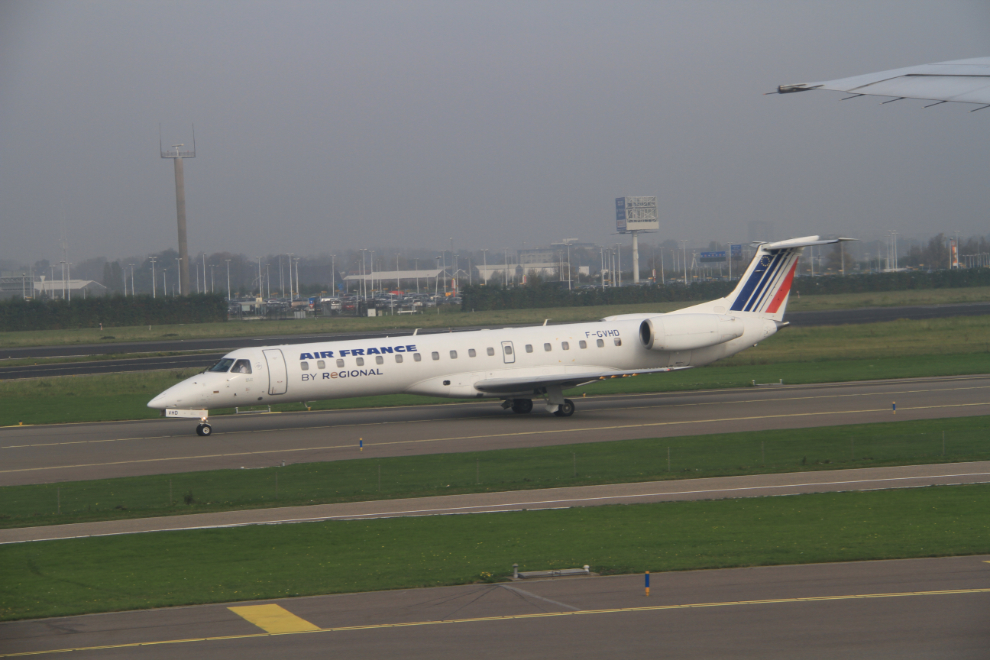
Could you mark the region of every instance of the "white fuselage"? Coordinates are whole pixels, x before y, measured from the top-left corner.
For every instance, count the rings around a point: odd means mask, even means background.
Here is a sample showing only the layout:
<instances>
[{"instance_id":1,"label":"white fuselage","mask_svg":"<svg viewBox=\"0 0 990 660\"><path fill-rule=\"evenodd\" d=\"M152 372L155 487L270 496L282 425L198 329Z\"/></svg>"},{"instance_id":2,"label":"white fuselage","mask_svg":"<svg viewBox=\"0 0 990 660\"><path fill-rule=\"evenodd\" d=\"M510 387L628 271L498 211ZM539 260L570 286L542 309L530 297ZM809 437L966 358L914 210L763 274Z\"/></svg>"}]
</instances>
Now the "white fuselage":
<instances>
[{"instance_id":1,"label":"white fuselage","mask_svg":"<svg viewBox=\"0 0 990 660\"><path fill-rule=\"evenodd\" d=\"M251 374L202 372L166 390L148 404L152 408L208 409L401 393L458 398L503 398L539 396L532 388L521 387L518 392L485 393L475 388L475 383L503 378L537 380L544 377L577 373L697 367L734 354L776 332L774 321L743 313L735 318L744 325L741 337L695 350L667 351L647 348L640 336L641 318L626 318L574 324L472 331L239 349L228 354L225 358L250 361Z\"/></svg>"}]
</instances>

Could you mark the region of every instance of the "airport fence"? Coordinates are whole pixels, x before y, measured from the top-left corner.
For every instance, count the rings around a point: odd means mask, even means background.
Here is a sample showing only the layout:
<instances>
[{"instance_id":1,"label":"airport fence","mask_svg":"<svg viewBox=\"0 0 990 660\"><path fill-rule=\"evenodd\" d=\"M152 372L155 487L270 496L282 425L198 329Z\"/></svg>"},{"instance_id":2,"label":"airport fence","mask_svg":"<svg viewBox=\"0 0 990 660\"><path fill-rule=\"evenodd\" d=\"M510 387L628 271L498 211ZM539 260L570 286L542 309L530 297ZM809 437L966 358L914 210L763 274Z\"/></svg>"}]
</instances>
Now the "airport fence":
<instances>
[{"instance_id":1,"label":"airport fence","mask_svg":"<svg viewBox=\"0 0 990 660\"><path fill-rule=\"evenodd\" d=\"M186 297L153 297L148 295L126 296L117 295L74 300L26 300L18 298L0 302L0 331L21 331L93 328L99 327L108 328L126 326L184 324L222 322L227 320L227 302L224 296L217 294L194 294Z\"/></svg>"},{"instance_id":2,"label":"airport fence","mask_svg":"<svg viewBox=\"0 0 990 660\"><path fill-rule=\"evenodd\" d=\"M568 289L558 281L511 287L505 287L496 282L487 286L473 285L462 287L462 310L471 311L652 303L712 300L726 295L732 291L739 280L699 281L688 286L675 283L664 285L645 284L638 286ZM795 279L793 287L796 293L806 295L822 295L921 289L964 288L990 285L990 268L970 268L970 269L859 274L846 276L802 277Z\"/></svg>"},{"instance_id":3,"label":"airport fence","mask_svg":"<svg viewBox=\"0 0 990 660\"><path fill-rule=\"evenodd\" d=\"M904 423L914 430L880 429L871 433L866 425L855 427L855 434L839 427L622 441L563 446L387 458L373 457L374 447L354 448L355 459L321 463L303 463L248 470L228 470L0 488L0 526L9 527L94 519L204 512L217 510L418 497L473 492L491 492L614 483L919 464L990 460L990 417Z\"/></svg>"},{"instance_id":4,"label":"airport fence","mask_svg":"<svg viewBox=\"0 0 990 660\"><path fill-rule=\"evenodd\" d=\"M513 287L506 287L496 284L485 286L474 285L462 287L462 311L473 311L588 306L711 300L727 295L736 283L727 281L708 281L696 283L690 286L678 285L657 286L650 284L617 288L587 288L570 291L556 283L543 283Z\"/></svg>"}]
</instances>

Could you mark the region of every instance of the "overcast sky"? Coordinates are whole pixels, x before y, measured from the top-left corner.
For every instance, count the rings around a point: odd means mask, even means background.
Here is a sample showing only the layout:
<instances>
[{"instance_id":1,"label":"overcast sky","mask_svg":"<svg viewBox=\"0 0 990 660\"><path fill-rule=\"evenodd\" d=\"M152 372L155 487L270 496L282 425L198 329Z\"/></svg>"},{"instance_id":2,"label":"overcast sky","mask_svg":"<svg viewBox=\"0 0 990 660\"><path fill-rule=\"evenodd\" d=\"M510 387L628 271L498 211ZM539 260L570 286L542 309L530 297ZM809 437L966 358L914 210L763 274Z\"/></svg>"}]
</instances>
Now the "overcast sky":
<instances>
[{"instance_id":1,"label":"overcast sky","mask_svg":"<svg viewBox=\"0 0 990 660\"><path fill-rule=\"evenodd\" d=\"M349 248L448 245L474 249L531 246L566 238L613 243L615 196L658 195L662 239L745 240L749 220L773 220L779 238L820 232L866 237L892 228L921 238L942 231L986 234L990 225L990 111L970 114L968 105L948 104L929 109L910 99L881 107L876 97L840 102L841 94L826 92L763 96L781 83L821 80L929 62L990 55L990 2L741 2L258 2L0 2L0 258L26 263L56 256L59 232L69 239L71 261L149 253L176 246L173 164L158 157L159 122L165 145L191 142L195 122L197 156L185 162L190 251L313 254Z\"/></svg>"}]
</instances>

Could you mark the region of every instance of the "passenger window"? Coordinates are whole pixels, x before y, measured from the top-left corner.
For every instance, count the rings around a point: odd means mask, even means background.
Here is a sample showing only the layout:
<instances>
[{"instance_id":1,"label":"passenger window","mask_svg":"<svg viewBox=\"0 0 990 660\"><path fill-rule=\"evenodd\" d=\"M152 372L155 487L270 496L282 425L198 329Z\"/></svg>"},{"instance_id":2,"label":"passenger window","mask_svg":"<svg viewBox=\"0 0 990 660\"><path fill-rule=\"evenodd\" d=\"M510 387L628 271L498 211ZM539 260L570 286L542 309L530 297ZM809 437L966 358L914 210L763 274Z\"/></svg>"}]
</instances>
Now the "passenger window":
<instances>
[{"instance_id":1,"label":"passenger window","mask_svg":"<svg viewBox=\"0 0 990 660\"><path fill-rule=\"evenodd\" d=\"M549 352L550 351L552 350L552 347L550 343L545 343L544 346L545 351Z\"/></svg>"},{"instance_id":2,"label":"passenger window","mask_svg":"<svg viewBox=\"0 0 990 660\"><path fill-rule=\"evenodd\" d=\"M476 353L475 349L469 349L468 353L469 357L476 357Z\"/></svg>"},{"instance_id":3,"label":"passenger window","mask_svg":"<svg viewBox=\"0 0 990 660\"><path fill-rule=\"evenodd\" d=\"M452 359L456 359L457 357L457 351L455 350L451 350L450 352L450 356Z\"/></svg>"},{"instance_id":4,"label":"passenger window","mask_svg":"<svg viewBox=\"0 0 990 660\"><path fill-rule=\"evenodd\" d=\"M569 350L569 343L567 342L562 342L562 350Z\"/></svg>"},{"instance_id":5,"label":"passenger window","mask_svg":"<svg viewBox=\"0 0 990 660\"><path fill-rule=\"evenodd\" d=\"M490 356L494 356L495 352L494 353L494 348L490 347L488 347L487 350L487 355Z\"/></svg>"},{"instance_id":6,"label":"passenger window","mask_svg":"<svg viewBox=\"0 0 990 660\"><path fill-rule=\"evenodd\" d=\"M377 356L376 357L376 364L380 364L379 365L383 364L384 361L383 356L379 355Z\"/></svg>"},{"instance_id":7,"label":"passenger window","mask_svg":"<svg viewBox=\"0 0 990 660\"><path fill-rule=\"evenodd\" d=\"M317 369L322 370L326 368L326 366L325 361L321 360L317 361Z\"/></svg>"},{"instance_id":8,"label":"passenger window","mask_svg":"<svg viewBox=\"0 0 990 660\"><path fill-rule=\"evenodd\" d=\"M531 344L527 344L526 346L525 344L525 349L526 353L532 353L533 351L533 347Z\"/></svg>"},{"instance_id":9,"label":"passenger window","mask_svg":"<svg viewBox=\"0 0 990 660\"><path fill-rule=\"evenodd\" d=\"M597 347L600 347L598 348L604 347L604 343L603 339L597 339Z\"/></svg>"},{"instance_id":10,"label":"passenger window","mask_svg":"<svg viewBox=\"0 0 990 660\"><path fill-rule=\"evenodd\" d=\"M403 355L398 353L396 354L395 355L395 359L396 363L402 363L403 361Z\"/></svg>"},{"instance_id":11,"label":"passenger window","mask_svg":"<svg viewBox=\"0 0 990 660\"><path fill-rule=\"evenodd\" d=\"M343 359L337 359L336 361L336 365L338 368L342 368L346 365Z\"/></svg>"},{"instance_id":12,"label":"passenger window","mask_svg":"<svg viewBox=\"0 0 990 660\"><path fill-rule=\"evenodd\" d=\"M432 352L431 356L433 360L439 360L439 352L433 351L435 352Z\"/></svg>"},{"instance_id":13,"label":"passenger window","mask_svg":"<svg viewBox=\"0 0 990 660\"><path fill-rule=\"evenodd\" d=\"M584 340L580 340L579 343L579 348L584 349L588 348L587 347L587 342Z\"/></svg>"},{"instance_id":14,"label":"passenger window","mask_svg":"<svg viewBox=\"0 0 990 660\"><path fill-rule=\"evenodd\" d=\"M422 358L421 359L421 354L417 353L414 353L413 355L415 363L416 362L420 362Z\"/></svg>"},{"instance_id":15,"label":"passenger window","mask_svg":"<svg viewBox=\"0 0 990 660\"><path fill-rule=\"evenodd\" d=\"M357 357L356 360L356 365L359 366L364 366L364 359L361 357Z\"/></svg>"},{"instance_id":16,"label":"passenger window","mask_svg":"<svg viewBox=\"0 0 990 660\"><path fill-rule=\"evenodd\" d=\"M308 362L300 362L300 366L303 371L307 371L309 370L309 366Z\"/></svg>"},{"instance_id":17,"label":"passenger window","mask_svg":"<svg viewBox=\"0 0 990 660\"><path fill-rule=\"evenodd\" d=\"M615 346L621 346L622 344L622 342L620 338L615 338L614 341Z\"/></svg>"},{"instance_id":18,"label":"passenger window","mask_svg":"<svg viewBox=\"0 0 990 660\"><path fill-rule=\"evenodd\" d=\"M512 347L509 345L505 345L504 347L504 351L506 355L512 355L513 353Z\"/></svg>"}]
</instances>

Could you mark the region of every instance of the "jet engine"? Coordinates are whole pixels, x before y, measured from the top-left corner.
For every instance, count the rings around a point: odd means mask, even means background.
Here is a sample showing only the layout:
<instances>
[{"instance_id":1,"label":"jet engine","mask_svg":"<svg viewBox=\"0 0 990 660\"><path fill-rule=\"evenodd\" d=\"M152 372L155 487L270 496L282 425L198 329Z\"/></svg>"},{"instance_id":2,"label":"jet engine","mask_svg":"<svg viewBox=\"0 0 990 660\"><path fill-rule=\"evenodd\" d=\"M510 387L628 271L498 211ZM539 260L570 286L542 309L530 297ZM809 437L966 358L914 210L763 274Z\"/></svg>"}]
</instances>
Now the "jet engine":
<instances>
[{"instance_id":1,"label":"jet engine","mask_svg":"<svg viewBox=\"0 0 990 660\"><path fill-rule=\"evenodd\" d=\"M645 348L658 351L683 351L703 348L723 343L742 336L745 328L742 319L720 314L687 313L657 316L646 319L640 324L640 336Z\"/></svg>"}]
</instances>

